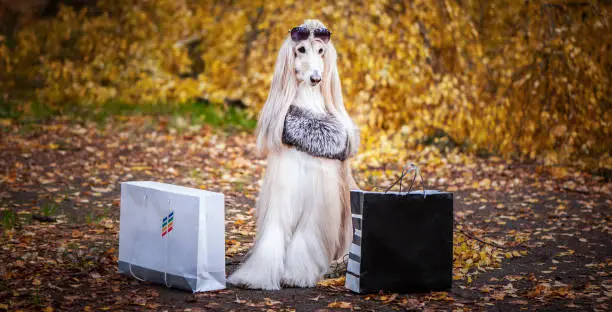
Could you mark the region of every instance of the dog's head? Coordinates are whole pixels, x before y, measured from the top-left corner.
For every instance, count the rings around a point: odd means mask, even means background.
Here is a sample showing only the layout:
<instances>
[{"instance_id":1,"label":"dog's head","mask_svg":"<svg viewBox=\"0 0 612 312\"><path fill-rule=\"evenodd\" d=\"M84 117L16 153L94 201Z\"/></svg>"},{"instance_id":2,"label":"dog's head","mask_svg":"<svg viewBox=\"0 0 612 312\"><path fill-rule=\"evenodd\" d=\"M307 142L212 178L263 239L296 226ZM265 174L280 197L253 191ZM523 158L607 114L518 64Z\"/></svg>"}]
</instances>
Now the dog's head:
<instances>
[{"instance_id":1,"label":"dog's head","mask_svg":"<svg viewBox=\"0 0 612 312\"><path fill-rule=\"evenodd\" d=\"M324 68L324 59L331 33L327 29L324 24L317 20L306 20L304 24L294 28L290 31L290 35L293 45L294 69L296 77L298 83L305 83L314 86L318 85L322 79Z\"/></svg>"},{"instance_id":2,"label":"dog's head","mask_svg":"<svg viewBox=\"0 0 612 312\"><path fill-rule=\"evenodd\" d=\"M284 89L289 92L291 88L297 88L299 84L308 84L314 86L321 85L324 90L326 84L330 84L332 77L332 72L336 67L336 51L330 38L331 34L323 23L317 20L305 20L304 23L291 29L288 34L279 52L277 60L272 84L271 93ZM275 89L275 87L280 87L280 89Z\"/></svg>"}]
</instances>

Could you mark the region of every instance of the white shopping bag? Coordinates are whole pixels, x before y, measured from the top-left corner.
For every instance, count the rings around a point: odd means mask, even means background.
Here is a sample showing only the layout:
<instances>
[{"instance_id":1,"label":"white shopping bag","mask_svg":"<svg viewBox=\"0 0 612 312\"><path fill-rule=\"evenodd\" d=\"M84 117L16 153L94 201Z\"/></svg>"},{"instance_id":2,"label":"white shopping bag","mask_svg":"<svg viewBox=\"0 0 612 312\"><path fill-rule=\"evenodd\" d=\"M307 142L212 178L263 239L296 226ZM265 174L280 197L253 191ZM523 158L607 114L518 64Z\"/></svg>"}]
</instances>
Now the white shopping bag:
<instances>
[{"instance_id":1,"label":"white shopping bag","mask_svg":"<svg viewBox=\"0 0 612 312\"><path fill-rule=\"evenodd\" d=\"M119 236L119 272L139 279L163 284L167 286L196 292L222 289L226 287L225 272L224 194L150 181L135 181L121 183L120 231Z\"/></svg>"}]
</instances>

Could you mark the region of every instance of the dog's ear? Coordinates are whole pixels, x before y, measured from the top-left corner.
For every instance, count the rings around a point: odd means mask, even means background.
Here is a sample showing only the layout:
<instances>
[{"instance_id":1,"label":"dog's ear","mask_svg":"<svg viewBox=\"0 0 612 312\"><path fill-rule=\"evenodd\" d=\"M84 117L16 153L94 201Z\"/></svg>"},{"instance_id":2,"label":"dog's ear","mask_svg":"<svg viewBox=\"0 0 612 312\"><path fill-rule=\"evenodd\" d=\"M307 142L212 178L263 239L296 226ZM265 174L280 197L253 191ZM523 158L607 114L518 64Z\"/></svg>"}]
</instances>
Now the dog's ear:
<instances>
[{"instance_id":1,"label":"dog's ear","mask_svg":"<svg viewBox=\"0 0 612 312\"><path fill-rule=\"evenodd\" d=\"M325 104L329 112L340 117L346 128L350 130L349 131L350 156L356 154L359 144L360 137L359 134L359 130L352 121L345 107L343 100L342 90L337 63L337 53L332 41L328 41L324 59L324 68L322 92L325 100Z\"/></svg>"},{"instance_id":2,"label":"dog's ear","mask_svg":"<svg viewBox=\"0 0 612 312\"><path fill-rule=\"evenodd\" d=\"M337 65L337 53L335 48L331 41L327 43L327 47L324 58L324 67L322 91L328 110L334 113L341 113L341 111L344 107L342 91L338 70Z\"/></svg>"},{"instance_id":3,"label":"dog's ear","mask_svg":"<svg viewBox=\"0 0 612 312\"><path fill-rule=\"evenodd\" d=\"M291 102L295 96L297 88L297 83L294 71L295 57L292 40L288 37L282 45L277 58L269 94L267 99L259 115L258 123L256 131L257 139L257 151L259 155L264 156L270 152L280 151L282 144L282 135L284 124L284 120Z\"/></svg>"}]
</instances>

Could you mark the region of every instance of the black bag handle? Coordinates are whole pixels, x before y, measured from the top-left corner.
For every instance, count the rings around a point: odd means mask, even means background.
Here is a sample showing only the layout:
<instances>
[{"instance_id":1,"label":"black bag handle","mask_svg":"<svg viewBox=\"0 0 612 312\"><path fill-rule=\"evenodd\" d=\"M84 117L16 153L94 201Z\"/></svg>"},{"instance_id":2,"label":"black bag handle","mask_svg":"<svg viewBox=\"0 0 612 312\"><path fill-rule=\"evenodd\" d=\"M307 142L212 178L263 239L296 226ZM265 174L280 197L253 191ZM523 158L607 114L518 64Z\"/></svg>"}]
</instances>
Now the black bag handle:
<instances>
[{"instance_id":1,"label":"black bag handle","mask_svg":"<svg viewBox=\"0 0 612 312\"><path fill-rule=\"evenodd\" d=\"M413 177L410 185L408 191L409 192L411 191L415 181L417 177L417 175L420 176L421 182L422 187L424 196L426 196L425 190L425 186L421 171L419 167L413 163L408 163L404 168L400 177L383 192L385 193L389 192L399 181L400 192L402 192L402 182L405 176L407 176L410 172L414 172L414 176Z\"/></svg>"}]
</instances>

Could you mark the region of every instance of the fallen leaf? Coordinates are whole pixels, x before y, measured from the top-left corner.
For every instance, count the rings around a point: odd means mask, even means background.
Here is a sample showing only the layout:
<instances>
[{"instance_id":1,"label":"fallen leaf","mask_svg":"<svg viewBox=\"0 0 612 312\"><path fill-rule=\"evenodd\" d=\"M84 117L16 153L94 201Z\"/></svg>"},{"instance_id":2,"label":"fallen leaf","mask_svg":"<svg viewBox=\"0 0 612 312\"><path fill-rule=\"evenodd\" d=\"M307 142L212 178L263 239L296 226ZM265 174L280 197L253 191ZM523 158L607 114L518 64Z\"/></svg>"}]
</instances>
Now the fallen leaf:
<instances>
[{"instance_id":1,"label":"fallen leaf","mask_svg":"<svg viewBox=\"0 0 612 312\"><path fill-rule=\"evenodd\" d=\"M346 276L342 276L338 278L329 279L325 279L318 282L317 285L325 287L330 286L342 286L344 285L346 280L345 277Z\"/></svg>"},{"instance_id":2,"label":"fallen leaf","mask_svg":"<svg viewBox=\"0 0 612 312\"><path fill-rule=\"evenodd\" d=\"M504 300L505 296L505 293L500 291L497 291L493 293L490 297L496 300Z\"/></svg>"},{"instance_id":3,"label":"fallen leaf","mask_svg":"<svg viewBox=\"0 0 612 312\"><path fill-rule=\"evenodd\" d=\"M348 302L340 301L335 301L328 304L327 307L332 308L351 309L352 307L352 303Z\"/></svg>"},{"instance_id":4,"label":"fallen leaf","mask_svg":"<svg viewBox=\"0 0 612 312\"><path fill-rule=\"evenodd\" d=\"M95 187L91 187L92 191L100 193L106 193L111 191L114 189L111 187L101 188Z\"/></svg>"},{"instance_id":5,"label":"fallen leaf","mask_svg":"<svg viewBox=\"0 0 612 312\"><path fill-rule=\"evenodd\" d=\"M84 234L81 231L77 230L73 230L71 234L71 237L74 238L79 238L83 237Z\"/></svg>"}]
</instances>

